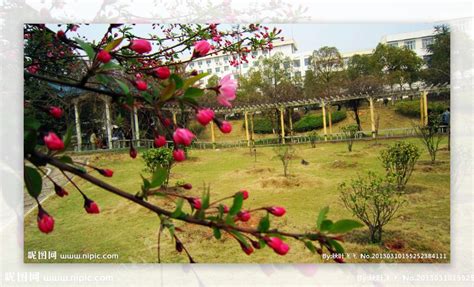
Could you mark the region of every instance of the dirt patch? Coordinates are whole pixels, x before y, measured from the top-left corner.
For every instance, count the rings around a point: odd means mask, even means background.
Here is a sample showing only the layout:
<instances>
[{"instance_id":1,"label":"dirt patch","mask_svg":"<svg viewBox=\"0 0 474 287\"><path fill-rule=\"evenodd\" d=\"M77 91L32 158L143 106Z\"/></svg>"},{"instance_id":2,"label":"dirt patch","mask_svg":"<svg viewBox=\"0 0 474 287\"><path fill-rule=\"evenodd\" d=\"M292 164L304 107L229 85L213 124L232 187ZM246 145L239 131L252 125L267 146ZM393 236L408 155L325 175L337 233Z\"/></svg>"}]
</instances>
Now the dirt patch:
<instances>
[{"instance_id":1,"label":"dirt patch","mask_svg":"<svg viewBox=\"0 0 474 287\"><path fill-rule=\"evenodd\" d=\"M409 194L418 193L423 191L427 188L425 186L419 185L414 185L408 184L410 185L406 185L404 191L403 189L403 194Z\"/></svg>"},{"instance_id":2,"label":"dirt patch","mask_svg":"<svg viewBox=\"0 0 474 287\"><path fill-rule=\"evenodd\" d=\"M280 176L278 177L268 177L262 178L258 181L261 187L264 188L281 188L298 187L302 185L301 180L293 176L286 177Z\"/></svg>"},{"instance_id":3,"label":"dirt patch","mask_svg":"<svg viewBox=\"0 0 474 287\"><path fill-rule=\"evenodd\" d=\"M253 168L249 170L244 171L246 172L244 173L251 174L270 173L274 173L275 171L275 169L273 168Z\"/></svg>"},{"instance_id":4,"label":"dirt patch","mask_svg":"<svg viewBox=\"0 0 474 287\"><path fill-rule=\"evenodd\" d=\"M392 239L386 242L385 243L385 247L389 249L390 250L394 250L399 251L405 248L405 243L403 240L399 239Z\"/></svg>"},{"instance_id":5,"label":"dirt patch","mask_svg":"<svg viewBox=\"0 0 474 287\"><path fill-rule=\"evenodd\" d=\"M342 160L336 160L332 162L329 165L330 168L338 168L340 169L353 168L357 166L357 162L349 162Z\"/></svg>"}]
</instances>

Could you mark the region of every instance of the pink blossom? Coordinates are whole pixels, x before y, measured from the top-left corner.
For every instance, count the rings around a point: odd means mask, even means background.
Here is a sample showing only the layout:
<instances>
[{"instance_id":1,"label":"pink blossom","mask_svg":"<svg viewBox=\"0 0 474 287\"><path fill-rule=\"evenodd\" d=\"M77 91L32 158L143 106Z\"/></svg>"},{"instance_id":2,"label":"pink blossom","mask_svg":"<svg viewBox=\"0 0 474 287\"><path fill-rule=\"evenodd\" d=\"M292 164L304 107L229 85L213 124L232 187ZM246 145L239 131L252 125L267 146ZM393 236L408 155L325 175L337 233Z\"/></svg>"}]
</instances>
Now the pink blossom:
<instances>
[{"instance_id":1,"label":"pink blossom","mask_svg":"<svg viewBox=\"0 0 474 287\"><path fill-rule=\"evenodd\" d=\"M170 77L170 72L169 68L164 66L165 67L158 67L155 71L156 76L160 79L166 79Z\"/></svg>"},{"instance_id":2,"label":"pink blossom","mask_svg":"<svg viewBox=\"0 0 474 287\"><path fill-rule=\"evenodd\" d=\"M104 50L102 50L98 52L97 56L97 60L103 63L107 63L111 60L111 56L109 52Z\"/></svg>"},{"instance_id":3,"label":"pink blossom","mask_svg":"<svg viewBox=\"0 0 474 287\"><path fill-rule=\"evenodd\" d=\"M154 142L155 147L161 147L165 146L167 142L165 137L161 135L155 137Z\"/></svg>"},{"instance_id":4,"label":"pink blossom","mask_svg":"<svg viewBox=\"0 0 474 287\"><path fill-rule=\"evenodd\" d=\"M286 212L285 208L281 207L271 207L266 210L272 214L272 215L277 216L279 217L284 215Z\"/></svg>"},{"instance_id":5,"label":"pink blossom","mask_svg":"<svg viewBox=\"0 0 474 287\"><path fill-rule=\"evenodd\" d=\"M239 220L243 222L246 222L250 220L251 216L249 212L247 211L240 211L237 215L237 220Z\"/></svg>"},{"instance_id":6,"label":"pink blossom","mask_svg":"<svg viewBox=\"0 0 474 287\"><path fill-rule=\"evenodd\" d=\"M49 109L49 114L55 118L57 119L61 118L61 117L63 114L63 110L60 108L55 106L51 106Z\"/></svg>"},{"instance_id":7,"label":"pink blossom","mask_svg":"<svg viewBox=\"0 0 474 287\"><path fill-rule=\"evenodd\" d=\"M209 122L213 120L215 113L211 109L208 108L199 110L196 116L196 118L199 123L204 126L208 124Z\"/></svg>"},{"instance_id":8,"label":"pink blossom","mask_svg":"<svg viewBox=\"0 0 474 287\"><path fill-rule=\"evenodd\" d=\"M218 103L224 106L228 107L232 107L232 105L229 101L233 101L236 97L237 82L233 79L231 78L231 74L227 74L229 75L224 76L219 82L217 99Z\"/></svg>"},{"instance_id":9,"label":"pink blossom","mask_svg":"<svg viewBox=\"0 0 474 287\"><path fill-rule=\"evenodd\" d=\"M189 146L194 138L195 138L195 136L192 132L187 129L183 128L177 128L173 134L173 139L176 144L181 144L187 146Z\"/></svg>"},{"instance_id":10,"label":"pink blossom","mask_svg":"<svg viewBox=\"0 0 474 287\"><path fill-rule=\"evenodd\" d=\"M38 227L40 231L47 234L48 233L52 232L54 228L54 218L47 213L40 207L40 209L37 217L37 221Z\"/></svg>"},{"instance_id":11,"label":"pink blossom","mask_svg":"<svg viewBox=\"0 0 474 287\"><path fill-rule=\"evenodd\" d=\"M139 90L142 91L146 91L147 89L147 83L145 81L141 80L136 80L134 83L135 87Z\"/></svg>"}]
</instances>

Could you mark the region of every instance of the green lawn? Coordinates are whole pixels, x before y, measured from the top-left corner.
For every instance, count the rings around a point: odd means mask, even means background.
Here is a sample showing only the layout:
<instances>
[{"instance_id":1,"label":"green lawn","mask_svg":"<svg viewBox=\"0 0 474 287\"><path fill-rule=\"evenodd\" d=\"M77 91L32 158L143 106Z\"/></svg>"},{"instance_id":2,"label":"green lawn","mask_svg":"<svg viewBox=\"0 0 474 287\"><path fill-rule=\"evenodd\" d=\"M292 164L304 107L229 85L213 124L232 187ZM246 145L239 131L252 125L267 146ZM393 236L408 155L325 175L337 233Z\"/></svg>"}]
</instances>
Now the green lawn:
<instances>
[{"instance_id":1,"label":"green lawn","mask_svg":"<svg viewBox=\"0 0 474 287\"><path fill-rule=\"evenodd\" d=\"M394 141L384 140L377 144L373 141L355 143L353 152L347 152L345 143L320 144L315 148L305 145L297 146L297 158L290 165L290 177L284 178L281 164L274 158L272 148L259 148L256 163L246 149L200 150L191 151L189 160L179 164L172 171L171 183L180 179L193 184L194 189L187 193L200 196L204 182L211 185L211 200L230 195L242 188L249 190L251 196L244 202L244 208L252 208L264 205L281 205L287 207L287 215L272 221L272 225L291 231L308 231L314 228L318 211L326 205L330 206L329 219L353 218L344 208L339 200L338 183L369 171L383 172L378 156L380 150ZM77 180L86 194L100 205L101 213L97 215L86 214L82 206L84 201L71 185L66 185L70 195L64 198L52 197L42 204L56 220L55 231L47 235L41 233L36 226L36 212L29 214L25 219L25 262L39 262L27 259L27 251L55 250L59 253L119 253L119 260L100 260L91 262L157 262L157 235L159 220L155 214L134 204L91 185L82 180ZM420 147L422 155L408 184L406 198L408 202L397 218L386 226L383 245L367 244L367 229L363 228L349 233L344 244L346 252L358 254L375 253L446 253L447 260L407 260L399 262L448 262L450 255L450 182L449 153L444 139L436 165L430 165L428 154L417 139L408 139ZM236 241L226 237L220 242L213 238L212 231L205 228L176 223L185 230L178 235L197 262L206 263L286 263L300 262L305 263L322 262L320 257L309 252L300 242L289 240L291 251L285 256L279 256L268 248L256 251L250 256L244 255ZM139 155L134 161L125 154L104 153L90 156L91 161L96 165L114 169L114 176L106 181L134 194L139 190L141 183L140 174L144 165ZM169 235L166 231L162 237L161 256L163 262L187 262L186 256L175 251ZM396 262L396 260L352 260L348 262ZM163 200L155 197L149 201L163 205ZM300 165L301 158L307 160L310 165ZM250 223L255 224L259 221L255 215ZM79 260L74 262L89 262L89 260ZM172 205L167 204L168 209L173 209Z\"/></svg>"}]
</instances>

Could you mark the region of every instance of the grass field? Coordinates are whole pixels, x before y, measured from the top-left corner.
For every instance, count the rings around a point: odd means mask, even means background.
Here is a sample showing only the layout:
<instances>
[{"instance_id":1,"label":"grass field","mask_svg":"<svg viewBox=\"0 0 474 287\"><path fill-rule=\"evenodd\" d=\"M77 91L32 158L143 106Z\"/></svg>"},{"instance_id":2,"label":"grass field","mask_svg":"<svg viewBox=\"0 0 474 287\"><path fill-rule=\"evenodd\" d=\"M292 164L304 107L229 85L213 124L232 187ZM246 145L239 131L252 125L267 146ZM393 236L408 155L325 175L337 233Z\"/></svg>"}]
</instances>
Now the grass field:
<instances>
[{"instance_id":1,"label":"grass field","mask_svg":"<svg viewBox=\"0 0 474 287\"><path fill-rule=\"evenodd\" d=\"M287 207L287 213L284 217L272 220L272 226L291 231L308 231L314 228L318 211L325 206L330 206L329 219L354 218L341 204L337 187L340 182L353 178L369 170L384 173L378 157L379 152L395 140L382 140L377 144L373 141L356 142L352 153L347 152L345 143L320 144L315 148L305 145L297 146L297 158L290 165L290 178L283 177L282 165L274 157L273 148L258 148L256 163L246 149L206 150L191 151L189 160L179 164L172 170L171 183L181 180L192 183L195 188L187 193L195 196L201 195L203 183L211 184L211 199L231 195L242 188L249 189L250 197L244 204L244 209L268 205L279 205ZM64 198L52 197L42 204L56 220L55 231L46 236L36 228L36 211L25 217L25 262L38 262L27 259L27 251L54 250L61 254L68 253L115 253L119 255L118 260L76 260L68 262L157 262L157 234L159 223L157 215L81 180L77 180L80 186L101 207L101 213L97 215L86 214L82 206L84 201L69 183L66 187L71 195ZM407 186L407 204L399 213L399 217L386 225L381 246L368 243L367 227L353 231L346 236L345 248L346 252L358 254L415 253L444 253L448 258L441 260L424 259L404 260L382 259L369 260L363 259L347 260L351 262L450 262L450 181L449 152L446 148L446 138L442 143L436 165L429 164L428 154L417 139L407 139L419 146L423 153ZM289 240L291 251L285 256L278 256L268 248L254 252L251 256L244 255L236 241L226 237L220 242L213 238L212 231L204 228L176 223L185 230L177 234L198 263L305 263L324 262L319 256L311 253L299 242ZM144 165L139 155L134 161L127 154L106 153L99 155L89 155L91 163L115 170L114 176L105 180L133 194L139 190L141 182L140 176ZM176 252L169 234L165 232L162 239L161 256L163 263L187 262L186 256ZM151 197L150 201L173 209L173 205L164 205L162 199ZM310 165L300 165L301 158L307 160ZM65 262L60 260L43 260L42 262ZM250 222L255 225L259 220L254 217Z\"/></svg>"}]
</instances>

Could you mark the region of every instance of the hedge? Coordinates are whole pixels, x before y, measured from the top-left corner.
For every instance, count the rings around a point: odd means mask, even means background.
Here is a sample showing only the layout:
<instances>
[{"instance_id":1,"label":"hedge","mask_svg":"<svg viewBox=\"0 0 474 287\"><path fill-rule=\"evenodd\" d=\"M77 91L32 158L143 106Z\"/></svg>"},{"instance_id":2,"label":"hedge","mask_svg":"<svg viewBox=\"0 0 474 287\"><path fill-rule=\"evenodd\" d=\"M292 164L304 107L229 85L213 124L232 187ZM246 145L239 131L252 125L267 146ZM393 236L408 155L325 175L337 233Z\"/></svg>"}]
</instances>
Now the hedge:
<instances>
[{"instance_id":1,"label":"hedge","mask_svg":"<svg viewBox=\"0 0 474 287\"><path fill-rule=\"evenodd\" d=\"M254 119L254 123L253 121L254 127L254 133L259 134L269 134L273 133L272 122L267 118L257 118L259 119Z\"/></svg>"},{"instance_id":2,"label":"hedge","mask_svg":"<svg viewBox=\"0 0 474 287\"><path fill-rule=\"evenodd\" d=\"M300 121L299 121L294 124L293 129L294 131L299 132L304 132L322 128L323 126L323 119L322 115L310 115L312 114L304 116ZM336 123L341 121L345 119L347 115L345 110L340 110L342 111L338 111L332 112L332 123Z\"/></svg>"},{"instance_id":3,"label":"hedge","mask_svg":"<svg viewBox=\"0 0 474 287\"><path fill-rule=\"evenodd\" d=\"M395 111L400 114L405 116L412 117L419 117L420 115L420 104L419 100L415 100L411 101L403 101L396 103L395 107ZM441 102L428 102L428 109L432 111L432 112L436 114L440 114L444 112L449 106L445 103Z\"/></svg>"}]
</instances>

